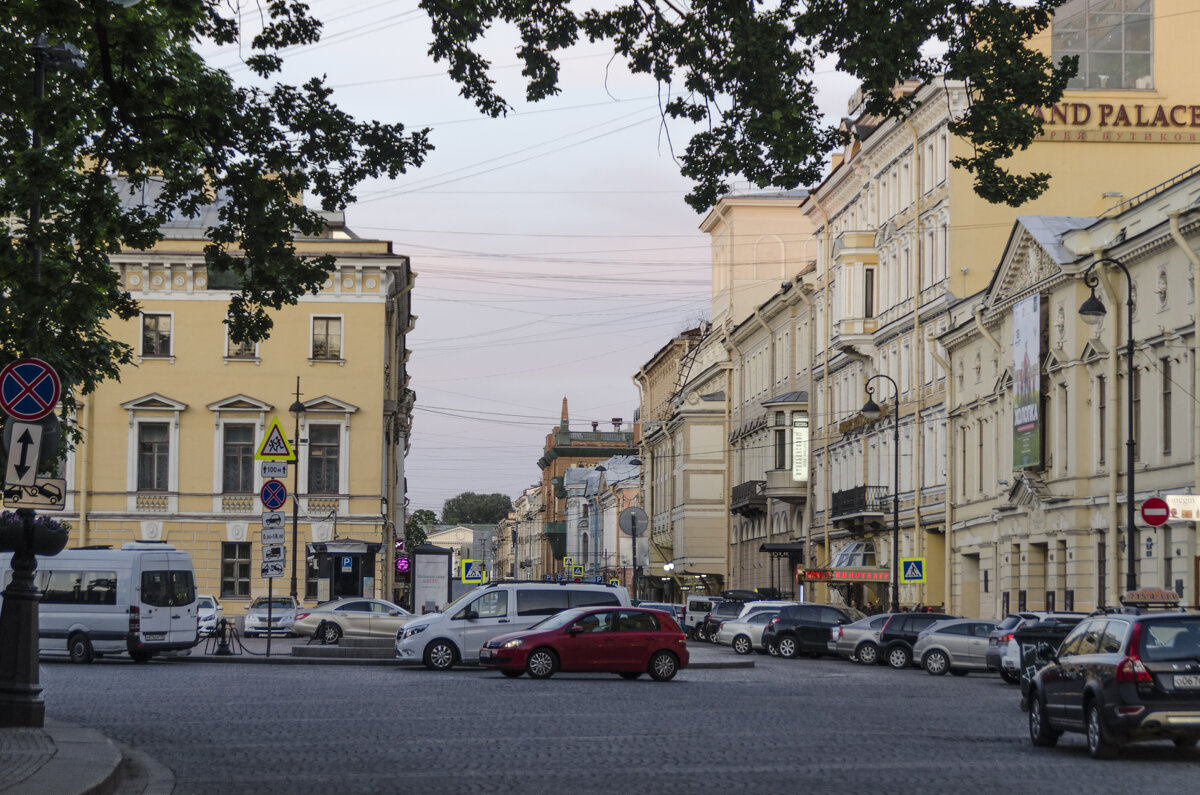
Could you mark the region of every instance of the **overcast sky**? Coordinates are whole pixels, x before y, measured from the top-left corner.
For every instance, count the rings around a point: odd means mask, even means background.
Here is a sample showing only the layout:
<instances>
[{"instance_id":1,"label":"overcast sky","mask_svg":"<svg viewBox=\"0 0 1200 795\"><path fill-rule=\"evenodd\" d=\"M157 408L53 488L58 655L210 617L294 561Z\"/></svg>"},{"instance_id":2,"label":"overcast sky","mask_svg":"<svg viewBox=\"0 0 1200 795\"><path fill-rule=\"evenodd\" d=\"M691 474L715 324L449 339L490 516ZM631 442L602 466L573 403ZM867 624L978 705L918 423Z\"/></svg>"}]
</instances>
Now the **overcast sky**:
<instances>
[{"instance_id":1,"label":"overcast sky","mask_svg":"<svg viewBox=\"0 0 1200 795\"><path fill-rule=\"evenodd\" d=\"M659 87L645 77L632 77L600 47L581 46L564 56L560 97L527 105L511 39L499 31L487 49L502 93L516 110L504 119L483 117L426 53L431 36L426 15L410 0L309 0L315 15L325 23L323 42L285 53L284 80L297 84L313 74L325 74L338 104L357 117L432 129L433 151L423 166L396 180L366 184L346 214L349 227L362 236L393 240L395 252L408 255L417 274L412 309L419 317L409 338L411 386L418 395L406 471L410 511L427 507L440 515L444 500L464 491L516 495L540 480L539 459L546 434L557 424L563 396L568 397L573 429L588 429L592 420L632 419L639 398L631 377L672 335L709 317L710 263L708 238L697 230L702 218L682 200L690 188L671 153L685 148L689 130L681 124L662 125ZM826 114L841 117L854 83L829 70L818 74ZM206 52L212 65L227 69L239 80L251 80L236 48ZM337 394L314 385L305 392Z\"/></svg>"}]
</instances>

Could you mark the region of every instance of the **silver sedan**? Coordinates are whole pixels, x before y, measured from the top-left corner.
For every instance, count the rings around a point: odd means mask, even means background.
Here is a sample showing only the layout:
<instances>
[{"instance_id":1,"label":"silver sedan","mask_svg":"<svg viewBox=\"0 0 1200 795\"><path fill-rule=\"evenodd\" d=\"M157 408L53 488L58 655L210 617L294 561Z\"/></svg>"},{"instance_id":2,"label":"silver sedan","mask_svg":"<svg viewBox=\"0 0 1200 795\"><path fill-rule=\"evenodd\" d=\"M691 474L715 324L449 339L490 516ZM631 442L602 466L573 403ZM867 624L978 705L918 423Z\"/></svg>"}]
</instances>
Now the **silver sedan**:
<instances>
[{"instance_id":1,"label":"silver sedan","mask_svg":"<svg viewBox=\"0 0 1200 795\"><path fill-rule=\"evenodd\" d=\"M336 643L343 637L385 637L394 639L401 628L414 617L412 613L393 603L383 600L358 597L346 597L321 604L313 608L301 609L297 615L293 627L295 634L312 637L321 628L321 640L327 643Z\"/></svg>"},{"instance_id":2,"label":"silver sedan","mask_svg":"<svg viewBox=\"0 0 1200 795\"><path fill-rule=\"evenodd\" d=\"M729 645L739 654L748 654L755 650L761 653L766 653L766 648L763 643L763 632L766 626L777 614L776 612L759 612L742 619L729 620L722 623L717 634L716 643Z\"/></svg>"},{"instance_id":3,"label":"silver sedan","mask_svg":"<svg viewBox=\"0 0 1200 795\"><path fill-rule=\"evenodd\" d=\"M985 671L989 635L996 626L996 622L975 618L941 620L920 633L913 648L913 657L930 675L943 675L948 672L960 676L972 671Z\"/></svg>"},{"instance_id":4,"label":"silver sedan","mask_svg":"<svg viewBox=\"0 0 1200 795\"><path fill-rule=\"evenodd\" d=\"M837 654L847 659L869 665L876 665L879 659L878 635L891 613L884 613L866 617L850 624L833 627L831 641Z\"/></svg>"}]
</instances>

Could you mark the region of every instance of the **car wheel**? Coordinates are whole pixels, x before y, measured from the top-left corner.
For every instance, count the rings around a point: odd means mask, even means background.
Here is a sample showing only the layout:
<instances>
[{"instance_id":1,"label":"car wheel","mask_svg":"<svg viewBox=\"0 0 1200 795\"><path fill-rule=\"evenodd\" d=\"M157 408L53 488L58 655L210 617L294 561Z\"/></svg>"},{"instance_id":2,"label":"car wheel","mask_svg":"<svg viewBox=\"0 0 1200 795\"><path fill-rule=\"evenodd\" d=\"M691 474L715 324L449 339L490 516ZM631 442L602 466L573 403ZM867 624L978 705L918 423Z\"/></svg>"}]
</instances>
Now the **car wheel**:
<instances>
[{"instance_id":1,"label":"car wheel","mask_svg":"<svg viewBox=\"0 0 1200 795\"><path fill-rule=\"evenodd\" d=\"M744 635L739 635L734 638L731 645L734 651L741 655L745 655L751 653L752 649L752 645L750 639Z\"/></svg>"},{"instance_id":2,"label":"car wheel","mask_svg":"<svg viewBox=\"0 0 1200 795\"><path fill-rule=\"evenodd\" d=\"M558 661L556 655L551 649L542 647L534 650L527 659L526 670L531 678L538 679L545 679L551 677L558 668Z\"/></svg>"},{"instance_id":3,"label":"car wheel","mask_svg":"<svg viewBox=\"0 0 1200 795\"><path fill-rule=\"evenodd\" d=\"M1200 739L1200 738L1193 736L1178 736L1172 739L1176 748L1185 749L1194 747Z\"/></svg>"},{"instance_id":4,"label":"car wheel","mask_svg":"<svg viewBox=\"0 0 1200 795\"><path fill-rule=\"evenodd\" d=\"M780 656L778 644L774 643L767 643L766 648L767 654L771 656L776 657Z\"/></svg>"},{"instance_id":5,"label":"car wheel","mask_svg":"<svg viewBox=\"0 0 1200 795\"><path fill-rule=\"evenodd\" d=\"M941 676L946 674L950 668L945 654L938 650L933 650L926 654L923 663L925 669L930 675Z\"/></svg>"},{"instance_id":6,"label":"car wheel","mask_svg":"<svg viewBox=\"0 0 1200 795\"><path fill-rule=\"evenodd\" d=\"M1003 681L1011 685L1015 685L1019 684L1020 680L1018 675L1004 669L1002 669L1000 673Z\"/></svg>"},{"instance_id":7,"label":"car wheel","mask_svg":"<svg viewBox=\"0 0 1200 795\"><path fill-rule=\"evenodd\" d=\"M149 662L153 655L151 652L139 651L131 651L130 656L135 663L143 664Z\"/></svg>"},{"instance_id":8,"label":"car wheel","mask_svg":"<svg viewBox=\"0 0 1200 795\"><path fill-rule=\"evenodd\" d=\"M331 621L326 621L322 631L322 636L320 639L327 644L335 644L339 642L343 632L339 625Z\"/></svg>"},{"instance_id":9,"label":"car wheel","mask_svg":"<svg viewBox=\"0 0 1200 795\"><path fill-rule=\"evenodd\" d=\"M1053 730L1049 725L1043 700L1036 692L1030 692L1030 698L1028 720L1029 734L1032 744L1039 747L1051 747L1055 745L1061 735L1060 731Z\"/></svg>"},{"instance_id":10,"label":"car wheel","mask_svg":"<svg viewBox=\"0 0 1200 795\"><path fill-rule=\"evenodd\" d=\"M641 672L621 672L620 675L623 678L629 680L636 680L641 676Z\"/></svg>"},{"instance_id":11,"label":"car wheel","mask_svg":"<svg viewBox=\"0 0 1200 795\"><path fill-rule=\"evenodd\" d=\"M457 651L453 644L445 640L438 640L431 643L426 649L424 657L424 664L431 669L442 671L451 669L457 660Z\"/></svg>"},{"instance_id":12,"label":"car wheel","mask_svg":"<svg viewBox=\"0 0 1200 795\"><path fill-rule=\"evenodd\" d=\"M911 654L907 648L903 646L894 646L887 651L886 658L888 665L894 669L901 670L908 668L911 663Z\"/></svg>"},{"instance_id":13,"label":"car wheel","mask_svg":"<svg viewBox=\"0 0 1200 795\"><path fill-rule=\"evenodd\" d=\"M517 678L521 676L524 672L520 670L516 670L502 669L501 672L505 677L512 678Z\"/></svg>"},{"instance_id":14,"label":"car wheel","mask_svg":"<svg viewBox=\"0 0 1200 795\"><path fill-rule=\"evenodd\" d=\"M866 642L859 645L856 650L855 655L860 663L869 666L877 665L879 661L879 647L873 643Z\"/></svg>"},{"instance_id":15,"label":"car wheel","mask_svg":"<svg viewBox=\"0 0 1200 795\"><path fill-rule=\"evenodd\" d=\"M658 681L669 681L674 677L679 668L678 661L674 654L668 651L658 651L652 657L648 666L648 670L652 678Z\"/></svg>"},{"instance_id":16,"label":"car wheel","mask_svg":"<svg viewBox=\"0 0 1200 795\"><path fill-rule=\"evenodd\" d=\"M71 662L76 663L89 663L93 661L94 657L94 650L89 638L85 634L80 632L72 635L68 642L68 649Z\"/></svg>"},{"instance_id":17,"label":"car wheel","mask_svg":"<svg viewBox=\"0 0 1200 795\"><path fill-rule=\"evenodd\" d=\"M788 636L783 636L776 643L780 656L789 659L793 659L798 655L799 651L795 638Z\"/></svg>"},{"instance_id":18,"label":"car wheel","mask_svg":"<svg viewBox=\"0 0 1200 795\"><path fill-rule=\"evenodd\" d=\"M1117 748L1106 736L1098 703L1093 699L1088 704L1086 710L1086 734L1088 750L1093 759L1111 759L1116 756Z\"/></svg>"}]
</instances>

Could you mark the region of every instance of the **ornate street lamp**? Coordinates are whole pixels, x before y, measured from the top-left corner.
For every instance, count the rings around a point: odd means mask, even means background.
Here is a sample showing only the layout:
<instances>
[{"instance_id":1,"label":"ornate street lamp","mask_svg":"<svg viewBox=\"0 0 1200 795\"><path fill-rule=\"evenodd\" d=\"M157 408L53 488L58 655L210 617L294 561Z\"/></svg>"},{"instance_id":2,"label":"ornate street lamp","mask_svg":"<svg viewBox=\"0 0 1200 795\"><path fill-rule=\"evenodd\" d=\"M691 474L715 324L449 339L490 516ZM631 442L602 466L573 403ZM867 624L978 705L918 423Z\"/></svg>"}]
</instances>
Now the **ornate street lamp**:
<instances>
[{"instance_id":1,"label":"ornate street lamp","mask_svg":"<svg viewBox=\"0 0 1200 795\"><path fill-rule=\"evenodd\" d=\"M884 379L891 383L895 396L894 437L894 466L892 556L891 586L891 612L895 613L899 612L899 566L898 561L899 527L900 437L899 389L896 381L887 375L877 374L867 380L865 389L868 399L860 412L869 420L878 420L883 414L883 410L873 399L874 390L870 385L875 379Z\"/></svg>"},{"instance_id":2,"label":"ornate street lamp","mask_svg":"<svg viewBox=\"0 0 1200 795\"><path fill-rule=\"evenodd\" d=\"M295 457L292 502L292 551L291 596L298 601L297 562L299 557L298 540L298 513L300 454L300 442L299 433L300 421L306 410L306 406L300 401L299 376L297 378L295 395L296 399L289 407L289 412L293 414L295 419L293 442L293 452ZM333 592L331 576L331 589L330 598L336 598Z\"/></svg>"},{"instance_id":3,"label":"ornate street lamp","mask_svg":"<svg viewBox=\"0 0 1200 795\"><path fill-rule=\"evenodd\" d=\"M1105 256L1095 260L1083 273L1084 284L1091 289L1090 295L1080 307L1078 311L1083 320L1093 326L1098 326L1108 314L1104 305L1098 298L1095 291L1100 279L1094 269L1103 262L1118 267L1126 277L1128 286L1126 302L1127 312L1127 337L1126 352L1128 364L1127 379L1127 424L1126 455L1127 491L1126 510L1127 517L1126 544L1127 559L1126 582L1126 591L1137 590L1136 563L1135 490L1134 383L1135 372L1134 357L1133 319L1134 305L1134 286L1130 273L1120 261Z\"/></svg>"}]
</instances>

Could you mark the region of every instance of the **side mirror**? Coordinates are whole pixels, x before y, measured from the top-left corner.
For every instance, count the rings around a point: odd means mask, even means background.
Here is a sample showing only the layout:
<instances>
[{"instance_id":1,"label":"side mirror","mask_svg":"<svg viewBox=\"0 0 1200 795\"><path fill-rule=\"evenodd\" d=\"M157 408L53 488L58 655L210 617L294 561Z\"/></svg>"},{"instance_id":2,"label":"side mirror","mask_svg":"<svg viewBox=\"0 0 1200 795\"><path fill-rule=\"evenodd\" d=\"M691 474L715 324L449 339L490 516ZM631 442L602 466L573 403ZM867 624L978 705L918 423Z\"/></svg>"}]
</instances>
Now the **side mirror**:
<instances>
[{"instance_id":1,"label":"side mirror","mask_svg":"<svg viewBox=\"0 0 1200 795\"><path fill-rule=\"evenodd\" d=\"M394 610L389 610L388 615L392 617L396 617L401 615L399 611L392 609Z\"/></svg>"},{"instance_id":2,"label":"side mirror","mask_svg":"<svg viewBox=\"0 0 1200 795\"><path fill-rule=\"evenodd\" d=\"M567 631L569 635L575 635L583 633L583 628L580 624L576 624L569 627Z\"/></svg>"},{"instance_id":3,"label":"side mirror","mask_svg":"<svg viewBox=\"0 0 1200 795\"><path fill-rule=\"evenodd\" d=\"M467 620L474 620L480 618L477 612L473 610L464 610L463 618Z\"/></svg>"}]
</instances>

